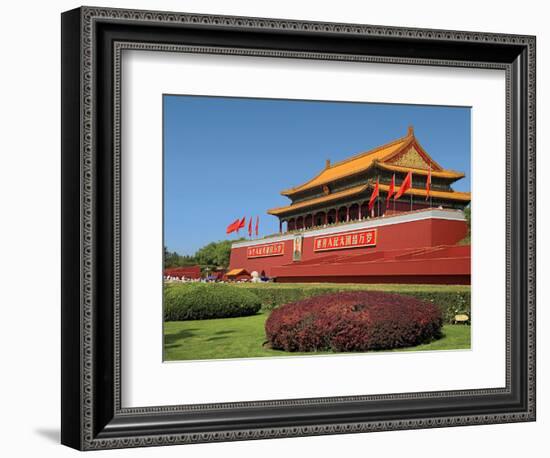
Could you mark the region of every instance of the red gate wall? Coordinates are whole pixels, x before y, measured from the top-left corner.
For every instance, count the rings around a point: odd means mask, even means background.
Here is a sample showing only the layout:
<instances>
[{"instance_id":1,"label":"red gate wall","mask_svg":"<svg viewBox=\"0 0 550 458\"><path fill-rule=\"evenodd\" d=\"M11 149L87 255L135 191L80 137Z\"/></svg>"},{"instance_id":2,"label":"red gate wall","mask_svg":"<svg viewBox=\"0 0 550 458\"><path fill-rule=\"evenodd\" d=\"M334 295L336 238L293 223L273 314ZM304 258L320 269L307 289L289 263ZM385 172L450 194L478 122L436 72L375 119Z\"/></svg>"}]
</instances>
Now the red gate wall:
<instances>
[{"instance_id":1,"label":"red gate wall","mask_svg":"<svg viewBox=\"0 0 550 458\"><path fill-rule=\"evenodd\" d=\"M460 219L447 219L442 216L449 214L449 209L439 213L436 209L429 210L431 216L427 217L426 210L397 215L391 217L371 219L363 222L336 226L320 230L303 231L302 262L320 259L326 260L330 256L338 257L386 251L405 250L413 248L425 248L444 245L454 245L466 236L467 230L466 220ZM273 269L280 266L301 264L292 261L293 239L293 233L288 235L235 244L231 251L230 268L244 268L249 272L256 271L260 273L264 271L267 276L273 276ZM314 237L318 236L344 233L361 229L360 225L367 229L377 229L377 245L372 247L351 248L317 252L313 250ZM250 258L246 255L248 247L268 244L278 242L284 242L284 255ZM402 222L404 214L410 216L409 221ZM393 219L396 223L392 224Z\"/></svg>"}]
</instances>

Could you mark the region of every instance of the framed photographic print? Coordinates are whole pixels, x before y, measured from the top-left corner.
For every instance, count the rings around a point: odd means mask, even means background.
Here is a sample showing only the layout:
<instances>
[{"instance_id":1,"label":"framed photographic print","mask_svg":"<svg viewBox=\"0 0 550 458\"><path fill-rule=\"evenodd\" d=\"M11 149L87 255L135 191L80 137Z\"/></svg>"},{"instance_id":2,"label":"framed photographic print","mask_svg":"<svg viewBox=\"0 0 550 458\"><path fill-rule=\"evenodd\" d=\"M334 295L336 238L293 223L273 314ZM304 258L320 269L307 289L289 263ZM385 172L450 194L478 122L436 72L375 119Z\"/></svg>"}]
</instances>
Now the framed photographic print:
<instances>
[{"instance_id":1,"label":"framed photographic print","mask_svg":"<svg viewBox=\"0 0 550 458\"><path fill-rule=\"evenodd\" d=\"M526 36L82 7L62 14L62 443L83 450L528 421L535 420L535 37Z\"/></svg>"}]
</instances>

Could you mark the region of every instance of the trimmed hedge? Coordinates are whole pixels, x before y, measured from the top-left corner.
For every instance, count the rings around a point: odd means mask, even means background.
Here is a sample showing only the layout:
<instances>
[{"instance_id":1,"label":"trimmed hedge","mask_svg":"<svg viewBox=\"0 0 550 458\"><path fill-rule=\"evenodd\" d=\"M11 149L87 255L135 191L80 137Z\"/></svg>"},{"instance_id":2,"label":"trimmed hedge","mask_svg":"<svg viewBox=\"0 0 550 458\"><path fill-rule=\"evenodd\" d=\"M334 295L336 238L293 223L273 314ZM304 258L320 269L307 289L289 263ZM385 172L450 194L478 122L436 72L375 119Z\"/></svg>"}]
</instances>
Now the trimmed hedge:
<instances>
[{"instance_id":1,"label":"trimmed hedge","mask_svg":"<svg viewBox=\"0 0 550 458\"><path fill-rule=\"evenodd\" d=\"M435 304L440 308L443 318L445 324L452 324L454 318L457 313L466 313L471 319L471 295L469 291L467 292L411 292L403 293L415 297L421 300Z\"/></svg>"},{"instance_id":2,"label":"trimmed hedge","mask_svg":"<svg viewBox=\"0 0 550 458\"><path fill-rule=\"evenodd\" d=\"M300 352L329 350L340 352L378 350L407 347L429 342L442 336L441 331L443 323L442 313L438 306L410 296L374 291L350 291L322 295L287 304L273 310L265 325L266 336L272 348Z\"/></svg>"},{"instance_id":3,"label":"trimmed hedge","mask_svg":"<svg viewBox=\"0 0 550 458\"><path fill-rule=\"evenodd\" d=\"M400 285L397 291L392 290L393 286L389 285L381 287L380 285L355 285L351 286L339 285L306 285L296 286L271 284L252 285L242 284L237 287L253 292L259 297L263 311L271 311L284 304L320 295L334 292L361 291L379 289L415 297L421 300L437 304L441 309L445 323L450 324L456 313L466 313L471 316L471 304L469 288L462 288L450 287L448 291L443 290L439 287L423 286L414 285L410 289L405 285Z\"/></svg>"},{"instance_id":4,"label":"trimmed hedge","mask_svg":"<svg viewBox=\"0 0 550 458\"><path fill-rule=\"evenodd\" d=\"M233 286L221 284L182 283L184 284L165 284L164 291L164 321L195 320L246 316L255 314L262 308L258 296L249 291Z\"/></svg>"}]
</instances>

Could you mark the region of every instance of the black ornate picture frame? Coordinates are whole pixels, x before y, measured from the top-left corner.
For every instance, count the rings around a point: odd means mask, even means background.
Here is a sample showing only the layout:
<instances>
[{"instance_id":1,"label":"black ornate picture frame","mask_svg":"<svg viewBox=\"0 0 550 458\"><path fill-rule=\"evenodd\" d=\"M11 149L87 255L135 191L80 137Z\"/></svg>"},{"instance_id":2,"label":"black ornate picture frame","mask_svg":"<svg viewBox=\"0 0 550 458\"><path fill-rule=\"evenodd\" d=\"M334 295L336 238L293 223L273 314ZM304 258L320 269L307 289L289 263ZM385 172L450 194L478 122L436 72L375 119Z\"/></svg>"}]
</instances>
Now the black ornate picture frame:
<instances>
[{"instance_id":1,"label":"black ornate picture frame","mask_svg":"<svg viewBox=\"0 0 550 458\"><path fill-rule=\"evenodd\" d=\"M62 444L82 450L193 443L514 422L535 421L535 37L527 36L344 24L82 7L62 14ZM507 196L506 235L506 382L505 388L340 397L129 408L121 406L120 221L120 56L123 49L352 61L471 68L494 68L506 71L506 191Z\"/></svg>"}]
</instances>

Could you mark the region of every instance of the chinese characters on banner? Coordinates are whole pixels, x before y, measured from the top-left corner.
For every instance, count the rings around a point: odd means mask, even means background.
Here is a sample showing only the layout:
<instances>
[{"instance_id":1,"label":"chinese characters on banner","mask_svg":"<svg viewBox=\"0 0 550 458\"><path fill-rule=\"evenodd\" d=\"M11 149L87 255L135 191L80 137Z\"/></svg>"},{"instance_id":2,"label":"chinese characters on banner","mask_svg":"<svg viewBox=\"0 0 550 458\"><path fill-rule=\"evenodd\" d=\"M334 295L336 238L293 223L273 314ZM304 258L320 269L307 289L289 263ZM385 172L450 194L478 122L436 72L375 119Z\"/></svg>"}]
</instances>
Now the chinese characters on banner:
<instances>
[{"instance_id":1,"label":"chinese characters on banner","mask_svg":"<svg viewBox=\"0 0 550 458\"><path fill-rule=\"evenodd\" d=\"M352 248L372 246L376 246L377 232L375 228L370 230L366 230L319 237L314 238L314 251L319 251L338 250Z\"/></svg>"},{"instance_id":2,"label":"chinese characters on banner","mask_svg":"<svg viewBox=\"0 0 550 458\"><path fill-rule=\"evenodd\" d=\"M284 242L277 242L279 243L274 243L256 246L248 247L247 250L247 258L253 258L275 256L279 256L284 254Z\"/></svg>"}]
</instances>

